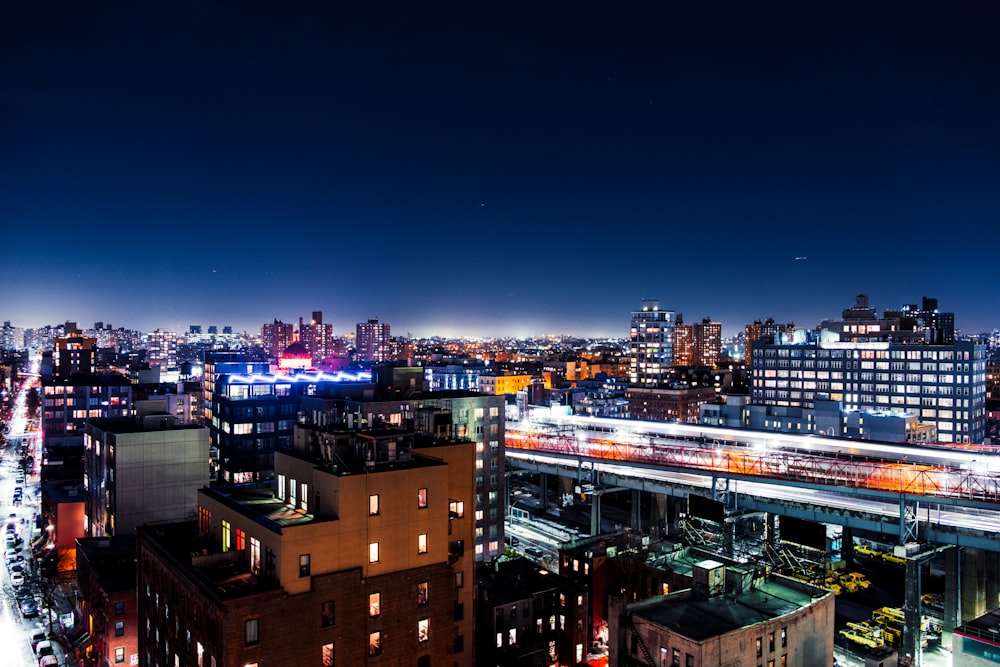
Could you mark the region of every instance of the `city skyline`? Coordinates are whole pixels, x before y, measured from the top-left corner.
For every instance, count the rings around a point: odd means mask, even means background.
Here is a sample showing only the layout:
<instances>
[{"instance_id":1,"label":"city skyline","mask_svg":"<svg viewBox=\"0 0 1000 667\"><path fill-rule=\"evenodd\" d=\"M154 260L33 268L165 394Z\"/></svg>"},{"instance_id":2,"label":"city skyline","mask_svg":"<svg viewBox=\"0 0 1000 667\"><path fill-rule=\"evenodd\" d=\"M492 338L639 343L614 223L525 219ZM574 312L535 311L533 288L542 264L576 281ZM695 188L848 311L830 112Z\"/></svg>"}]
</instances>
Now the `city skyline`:
<instances>
[{"instance_id":1,"label":"city skyline","mask_svg":"<svg viewBox=\"0 0 1000 667\"><path fill-rule=\"evenodd\" d=\"M1000 109L1000 49L989 29L1000 16L996 3L876 3L858 7L799 5L763 8L736 3L615 7L583 1L571 7L415 5L389 2L291 8L184 2L167 5L12 7L0 28L0 119L8 129L0 201L7 252L0 266L0 317L19 326L101 321L145 331L214 324L252 332L276 318L292 323L318 309L339 333L373 316L415 336L568 334L625 337L630 313L649 297L693 322L710 316L729 337L756 319L772 318L808 327L836 316L862 292L879 311L934 296L967 334L990 331L999 325L1000 283L988 279L992 258L989 235L1000 218Z\"/></svg>"}]
</instances>

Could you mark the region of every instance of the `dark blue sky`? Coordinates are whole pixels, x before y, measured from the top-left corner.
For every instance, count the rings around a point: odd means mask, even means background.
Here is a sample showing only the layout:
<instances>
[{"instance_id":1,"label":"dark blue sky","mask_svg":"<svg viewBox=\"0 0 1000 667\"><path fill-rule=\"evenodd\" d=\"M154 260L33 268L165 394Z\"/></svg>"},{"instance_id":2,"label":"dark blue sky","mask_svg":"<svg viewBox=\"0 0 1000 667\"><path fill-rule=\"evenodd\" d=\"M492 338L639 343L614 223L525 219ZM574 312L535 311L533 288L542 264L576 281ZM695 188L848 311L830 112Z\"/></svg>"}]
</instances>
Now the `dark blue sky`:
<instances>
[{"instance_id":1,"label":"dark blue sky","mask_svg":"<svg viewBox=\"0 0 1000 667\"><path fill-rule=\"evenodd\" d=\"M693 320L710 315L730 334L757 317L814 325L866 292L879 310L935 295L966 332L1000 326L997 238L1000 221L1000 2L748 2L544 3L423 2L9 2L0 6L0 204L4 250L0 264L0 318L25 327L72 320L146 329L215 324L253 330L275 317L290 321L320 309L339 332L372 315L414 335L564 333L626 336L629 313L647 296Z\"/></svg>"}]
</instances>

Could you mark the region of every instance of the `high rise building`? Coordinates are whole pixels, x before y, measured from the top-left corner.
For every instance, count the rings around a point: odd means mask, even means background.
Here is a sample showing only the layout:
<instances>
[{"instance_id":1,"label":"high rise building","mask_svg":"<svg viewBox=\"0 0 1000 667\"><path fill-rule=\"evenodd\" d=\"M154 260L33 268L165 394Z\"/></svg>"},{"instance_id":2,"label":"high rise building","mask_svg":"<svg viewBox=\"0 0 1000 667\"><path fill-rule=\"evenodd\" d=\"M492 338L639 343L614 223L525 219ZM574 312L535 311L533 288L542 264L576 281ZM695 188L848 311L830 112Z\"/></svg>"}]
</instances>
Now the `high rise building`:
<instances>
[{"instance_id":1,"label":"high rise building","mask_svg":"<svg viewBox=\"0 0 1000 667\"><path fill-rule=\"evenodd\" d=\"M704 318L701 322L689 324L684 323L681 315L678 315L675 324L674 358L673 366L715 366L718 362L721 352L721 323L714 322L709 318Z\"/></svg>"},{"instance_id":2,"label":"high rise building","mask_svg":"<svg viewBox=\"0 0 1000 667\"><path fill-rule=\"evenodd\" d=\"M364 395L354 392L340 397L304 396L301 402L301 422L326 427L336 427L350 431L377 425L414 430L419 434L472 440L476 443L475 482L476 495L474 553L477 561L488 561L503 553L505 478L505 396L481 394L477 392L445 391L419 394L423 369L404 367L376 367L376 383L380 388L375 394Z\"/></svg>"},{"instance_id":3,"label":"high rise building","mask_svg":"<svg viewBox=\"0 0 1000 667\"><path fill-rule=\"evenodd\" d=\"M366 322L356 324L356 334L355 345L357 357L359 361L375 363L382 363L392 359L390 324L385 322L381 322L376 318L371 318Z\"/></svg>"},{"instance_id":4,"label":"high rise building","mask_svg":"<svg viewBox=\"0 0 1000 667\"><path fill-rule=\"evenodd\" d=\"M147 359L150 366L159 366L164 369L177 367L178 334L174 332L157 330L147 334Z\"/></svg>"},{"instance_id":5,"label":"high rise building","mask_svg":"<svg viewBox=\"0 0 1000 667\"><path fill-rule=\"evenodd\" d=\"M311 321L307 324L300 317L299 324L299 341L311 355L313 363L317 364L333 354L333 330L332 325L323 323L323 316L322 311L313 311Z\"/></svg>"},{"instance_id":6,"label":"high rise building","mask_svg":"<svg viewBox=\"0 0 1000 667\"><path fill-rule=\"evenodd\" d=\"M272 323L264 323L261 330L262 346L266 354L272 359L277 360L287 347L294 342L294 326L290 323L284 323L283 321L275 319Z\"/></svg>"},{"instance_id":7,"label":"high rise building","mask_svg":"<svg viewBox=\"0 0 1000 667\"><path fill-rule=\"evenodd\" d=\"M642 301L642 310L632 312L629 346L630 358L630 369L629 378L631 383L650 386L661 386L669 380L674 360L674 311L660 310L658 300L647 299Z\"/></svg>"},{"instance_id":8,"label":"high rise building","mask_svg":"<svg viewBox=\"0 0 1000 667\"><path fill-rule=\"evenodd\" d=\"M138 526L145 524L194 519L197 506L196 491L209 483L208 448L208 431L203 426L178 424L172 416L164 414L151 414L143 417L116 419L94 419L84 424L84 478L87 482L85 507L87 537L99 537L132 534Z\"/></svg>"},{"instance_id":9,"label":"high rise building","mask_svg":"<svg viewBox=\"0 0 1000 667\"><path fill-rule=\"evenodd\" d=\"M758 340L762 343L773 343L777 335L784 333L792 333L795 329L794 323L782 324L776 323L772 318L768 318L763 322L756 320L751 324L745 325L745 339L744 337L746 367L749 369L752 363L754 345Z\"/></svg>"},{"instance_id":10,"label":"high rise building","mask_svg":"<svg viewBox=\"0 0 1000 667\"><path fill-rule=\"evenodd\" d=\"M835 330L819 329L799 332L794 336L779 336L775 343L755 343L751 372L751 401L756 404L812 408L817 398L839 401L846 411L875 410L918 413L921 422L936 426L939 442L984 443L985 421L987 346L971 341L957 341L949 345L889 340L844 340ZM847 331L847 338L858 335L858 331Z\"/></svg>"},{"instance_id":11,"label":"high rise building","mask_svg":"<svg viewBox=\"0 0 1000 667\"><path fill-rule=\"evenodd\" d=\"M82 445L82 425L89 419L123 417L131 415L132 403L132 384L127 378L118 374L77 374L67 377L42 377L43 406L42 421L43 442L46 450L58 444Z\"/></svg>"},{"instance_id":12,"label":"high rise building","mask_svg":"<svg viewBox=\"0 0 1000 667\"><path fill-rule=\"evenodd\" d=\"M369 374L347 374L302 373L293 375L255 375L233 374L216 376L211 400L209 429L212 443L218 450L218 460L212 464L218 467L218 479L227 483L261 482L273 478L275 452L291 449L293 432L303 396L329 396L346 391L373 391Z\"/></svg>"},{"instance_id":13,"label":"high rise building","mask_svg":"<svg viewBox=\"0 0 1000 667\"><path fill-rule=\"evenodd\" d=\"M470 667L474 664L474 582L468 545L473 538L471 473L474 469L475 444L467 440L429 440L425 449L403 430L381 428L349 434L313 428L296 430L294 451L276 453L274 486L206 488L199 492L198 522L149 526L138 529L139 626L141 663L242 667L249 665L443 664Z\"/></svg>"},{"instance_id":14,"label":"high rise building","mask_svg":"<svg viewBox=\"0 0 1000 667\"><path fill-rule=\"evenodd\" d=\"M53 369L53 374L57 376L67 376L77 373L84 373L91 374L95 372L95 351L97 338L87 337L80 333L75 333L65 337L55 338Z\"/></svg>"}]
</instances>

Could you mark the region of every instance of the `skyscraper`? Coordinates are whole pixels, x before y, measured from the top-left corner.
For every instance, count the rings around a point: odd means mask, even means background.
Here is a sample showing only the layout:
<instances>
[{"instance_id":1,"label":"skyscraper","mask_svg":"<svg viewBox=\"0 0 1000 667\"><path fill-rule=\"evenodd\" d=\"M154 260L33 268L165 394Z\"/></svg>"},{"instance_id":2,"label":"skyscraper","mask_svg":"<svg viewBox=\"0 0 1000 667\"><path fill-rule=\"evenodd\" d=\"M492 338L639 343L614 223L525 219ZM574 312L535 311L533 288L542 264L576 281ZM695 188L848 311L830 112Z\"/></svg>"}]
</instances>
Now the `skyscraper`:
<instances>
[{"instance_id":1,"label":"skyscraper","mask_svg":"<svg viewBox=\"0 0 1000 667\"><path fill-rule=\"evenodd\" d=\"M721 324L713 321L709 318L705 318L699 323L687 324L683 323L682 316L678 315L675 324L674 358L673 366L713 366L717 364L721 353Z\"/></svg>"},{"instance_id":2,"label":"skyscraper","mask_svg":"<svg viewBox=\"0 0 1000 667\"><path fill-rule=\"evenodd\" d=\"M332 325L323 323L323 316L322 311L313 311L311 321L307 324L300 317L299 324L299 342L309 351L314 365L332 354L332 348L333 332Z\"/></svg>"},{"instance_id":3,"label":"skyscraper","mask_svg":"<svg viewBox=\"0 0 1000 667\"><path fill-rule=\"evenodd\" d=\"M380 323L377 318L371 318L365 323L358 323L356 327L356 337L355 344L358 360L379 363L391 360L391 340L389 323Z\"/></svg>"},{"instance_id":4,"label":"skyscraper","mask_svg":"<svg viewBox=\"0 0 1000 667\"><path fill-rule=\"evenodd\" d=\"M163 331L158 329L147 334L148 346L148 361L151 366L159 366L165 368L177 367L178 336L175 332Z\"/></svg>"},{"instance_id":5,"label":"skyscraper","mask_svg":"<svg viewBox=\"0 0 1000 667\"><path fill-rule=\"evenodd\" d=\"M261 330L262 346L268 356L273 359L278 359L282 353L294 340L294 325L276 319L271 323L264 323Z\"/></svg>"},{"instance_id":6,"label":"skyscraper","mask_svg":"<svg viewBox=\"0 0 1000 667\"><path fill-rule=\"evenodd\" d=\"M629 348L630 356L630 383L659 387L668 380L673 362L675 318L674 311L660 310L658 300L646 299L642 301L642 310L632 312Z\"/></svg>"}]
</instances>

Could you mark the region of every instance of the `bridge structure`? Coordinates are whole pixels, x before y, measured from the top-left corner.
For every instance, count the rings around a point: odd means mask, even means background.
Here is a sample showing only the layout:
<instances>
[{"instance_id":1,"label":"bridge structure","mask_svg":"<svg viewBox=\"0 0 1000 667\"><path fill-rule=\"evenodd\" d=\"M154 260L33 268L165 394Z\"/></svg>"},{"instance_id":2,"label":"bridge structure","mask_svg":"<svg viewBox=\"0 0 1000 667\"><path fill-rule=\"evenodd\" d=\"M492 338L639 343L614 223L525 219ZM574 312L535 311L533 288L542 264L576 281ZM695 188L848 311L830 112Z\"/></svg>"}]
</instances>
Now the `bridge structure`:
<instances>
[{"instance_id":1,"label":"bridge structure","mask_svg":"<svg viewBox=\"0 0 1000 667\"><path fill-rule=\"evenodd\" d=\"M631 489L634 494L632 528L641 529L639 493L647 492L661 503L685 501L692 494L723 502L726 512L727 546L732 546L736 520L747 513L765 512L772 526L773 516L786 516L843 526L845 549L851 549L855 529L886 535L900 545L907 567L904 609L911 629L921 625L919 564L938 551L945 550L946 577L944 630L948 631L1000 604L1000 498L1000 448L985 445L888 443L685 424L574 416L540 409L506 425L506 460L509 468L568 478L590 491L593 533L600 525L600 499L605 490ZM916 630L904 632L904 650L919 655L919 635Z\"/></svg>"}]
</instances>

